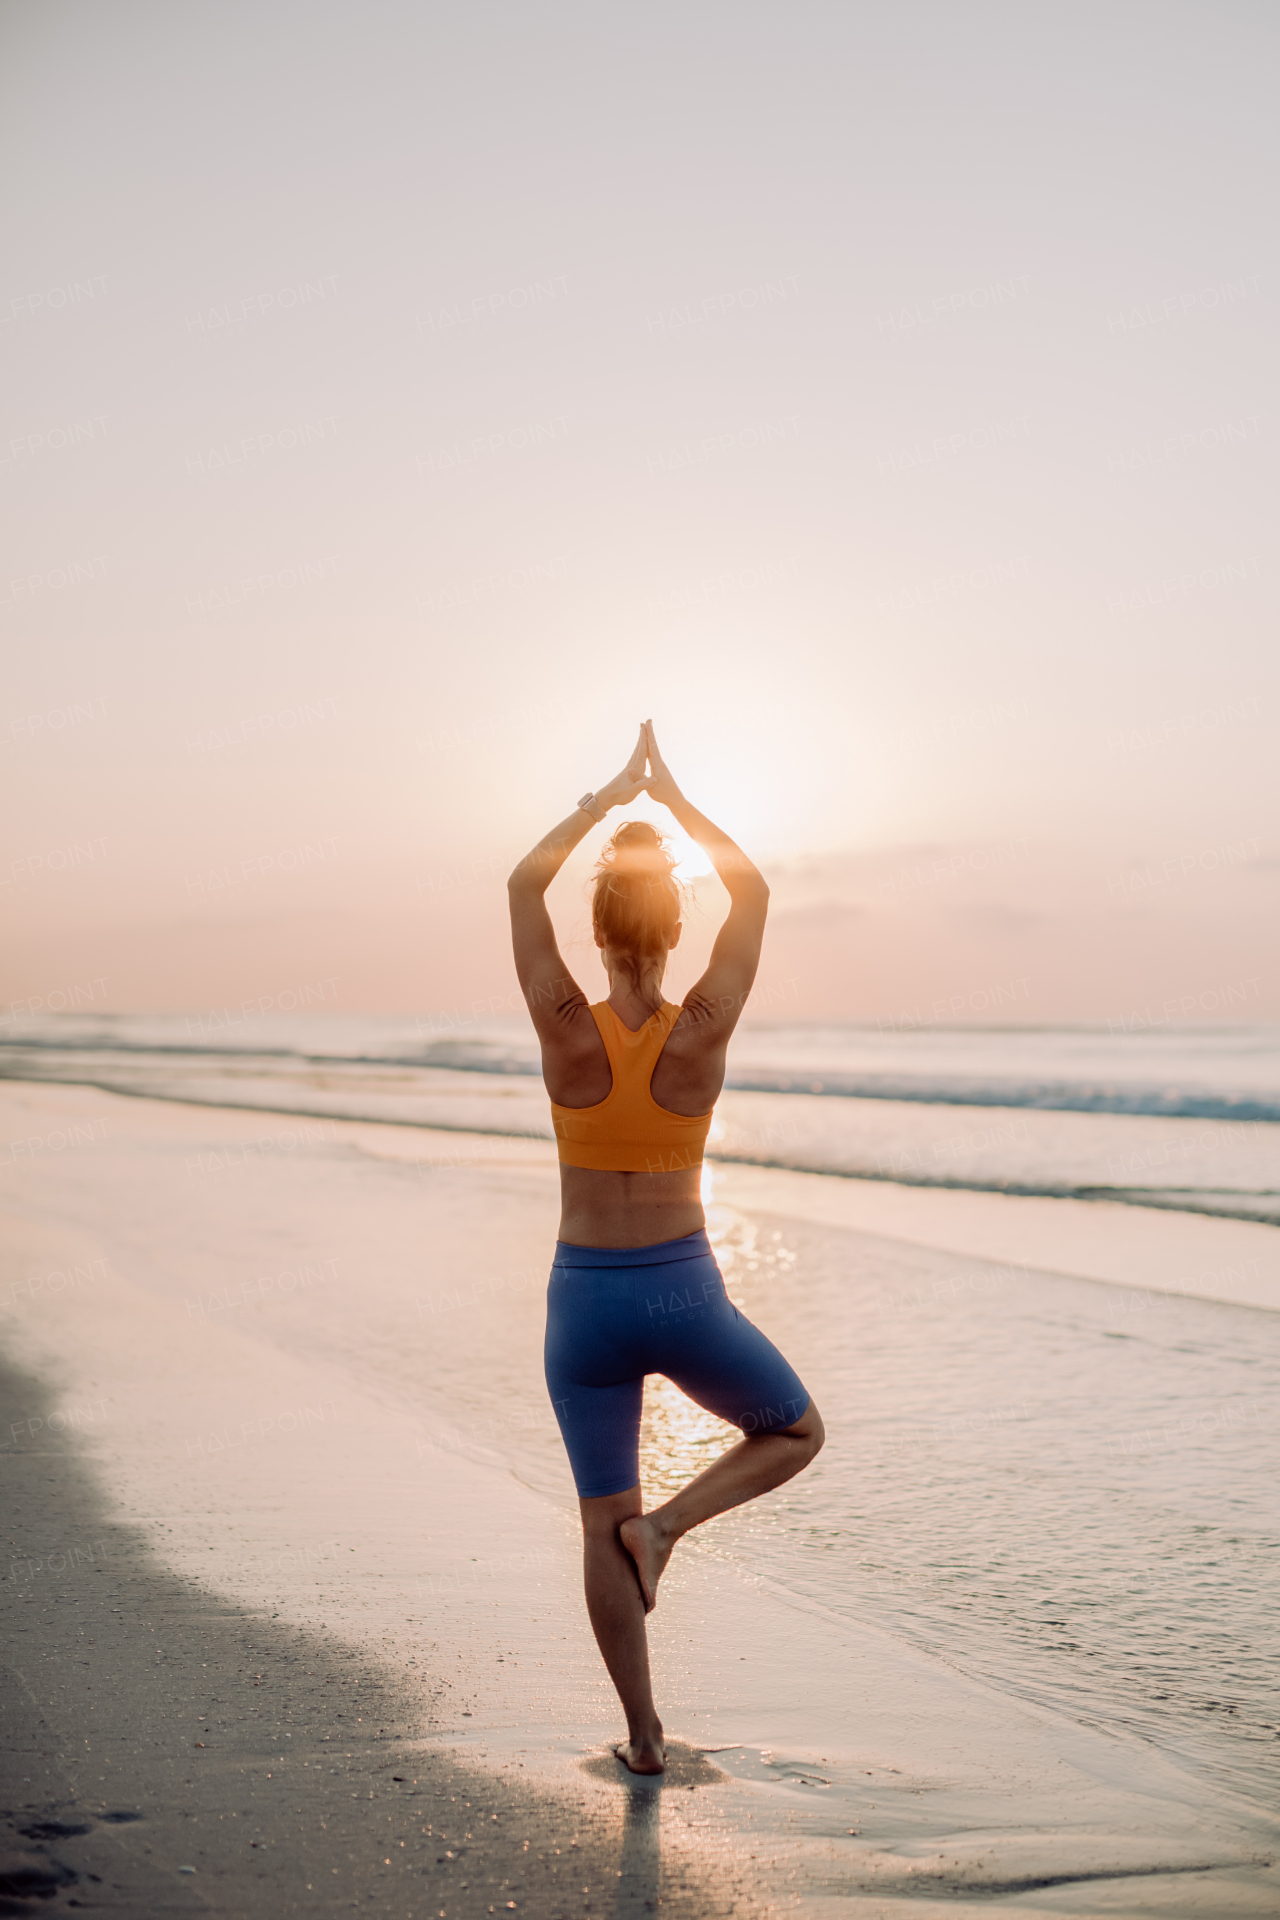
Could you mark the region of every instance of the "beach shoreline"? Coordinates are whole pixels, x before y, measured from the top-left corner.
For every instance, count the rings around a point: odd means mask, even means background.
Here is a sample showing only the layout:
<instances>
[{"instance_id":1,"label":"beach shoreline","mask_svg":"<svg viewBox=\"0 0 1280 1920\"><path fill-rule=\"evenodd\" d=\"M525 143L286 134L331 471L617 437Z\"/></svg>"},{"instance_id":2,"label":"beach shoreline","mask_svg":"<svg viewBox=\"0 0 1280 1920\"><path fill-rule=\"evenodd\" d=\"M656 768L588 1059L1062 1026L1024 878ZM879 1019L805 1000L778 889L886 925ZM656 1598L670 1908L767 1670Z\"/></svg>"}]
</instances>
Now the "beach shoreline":
<instances>
[{"instance_id":1,"label":"beach shoreline","mask_svg":"<svg viewBox=\"0 0 1280 1920\"><path fill-rule=\"evenodd\" d=\"M7 1264L1 1289L8 1350L26 1378L15 1387L13 1467L34 1477L14 1547L29 1571L7 1584L10 1602L50 1614L26 1644L57 1665L91 1619L106 1724L122 1755L117 1811L159 1789L141 1759L161 1699L173 1711L182 1691L141 1697L126 1679L141 1655L121 1621L146 1617L106 1559L55 1568L50 1556L131 1529L130 1559L195 1602L183 1657L190 1672L212 1614L278 1636L277 1663L305 1640L311 1666L336 1645L366 1661L391 1751L493 1779L519 1771L582 1834L593 1821L599 1866L579 1885L609 1884L606 1911L640 1911L657 1894L676 1911L891 1911L999 1900L1005 1912L1204 1913L1207 1880L1236 1913L1266 1912L1277 1891L1255 1812L1138 1745L1017 1702L875 1627L854 1622L692 1544L673 1567L653 1629L655 1669L670 1726L691 1750L651 1811L604 1750L619 1720L580 1606L575 1518L480 1444L445 1452L433 1437L451 1415L437 1384L413 1402L377 1388L378 1343L442 1337L430 1317L389 1314L394 1204L440 1249L485 1219L484 1259L492 1270L550 1249L555 1159L528 1141L420 1178L421 1135L349 1121L289 1147L283 1115L266 1150L235 1165L230 1149L250 1136L244 1115L54 1087L8 1085L0 1096L11 1138L85 1130L82 1144L29 1159L5 1186ZM242 1236L274 1234L282 1263L314 1234L314 1199L339 1169L367 1202L366 1267L329 1313L375 1361L353 1369L334 1343L299 1342L298 1296L209 1313L210 1288ZM766 1213L816 1205L809 1185L783 1195L775 1182L815 1178L719 1168L713 1203ZM482 1884L445 1898L433 1855L412 1912L484 1913L513 1866L491 1834ZM353 1772L307 1779L304 1809L383 1789L382 1749L352 1747ZM295 1898L306 1853L285 1847L292 1812L278 1816L273 1888ZM62 1704L41 1739L47 1766L86 1737ZM83 1473L99 1492L94 1515L59 1510L62 1482ZM336 1730L315 1702L279 1733L304 1731L317 1754ZM548 1867L543 1883L518 1895L518 1910L554 1914L563 1890ZM385 1857L362 1854L360 1904L377 1911ZM64 1769L45 1799L86 1807L85 1780ZM273 1779L284 1760L232 1747ZM129 1197L154 1194L145 1233ZM83 1857L107 1843L96 1812ZM224 1819L213 1854L230 1873ZM197 1754L191 1726L170 1758Z\"/></svg>"}]
</instances>

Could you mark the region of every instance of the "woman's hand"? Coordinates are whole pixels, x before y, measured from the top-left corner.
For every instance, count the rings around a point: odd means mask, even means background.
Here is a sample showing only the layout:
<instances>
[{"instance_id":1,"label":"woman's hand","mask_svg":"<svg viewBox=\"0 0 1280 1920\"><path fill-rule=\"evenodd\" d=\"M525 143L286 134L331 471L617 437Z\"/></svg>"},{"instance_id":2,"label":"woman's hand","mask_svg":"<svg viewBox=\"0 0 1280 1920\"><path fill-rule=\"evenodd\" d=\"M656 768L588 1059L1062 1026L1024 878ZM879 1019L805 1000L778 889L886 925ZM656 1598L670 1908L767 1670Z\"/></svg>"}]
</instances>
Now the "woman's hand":
<instances>
[{"instance_id":1,"label":"woman's hand","mask_svg":"<svg viewBox=\"0 0 1280 1920\"><path fill-rule=\"evenodd\" d=\"M608 808L625 804L647 789L648 784L645 769L647 746L645 726L642 722L636 746L626 766L603 787L596 790L593 798L598 805Z\"/></svg>"},{"instance_id":2,"label":"woman's hand","mask_svg":"<svg viewBox=\"0 0 1280 1920\"><path fill-rule=\"evenodd\" d=\"M642 723L641 734L642 744L648 760L649 773L645 781L645 787L651 798L664 805L671 807L683 799L682 793L662 758L658 748L651 719Z\"/></svg>"}]
</instances>

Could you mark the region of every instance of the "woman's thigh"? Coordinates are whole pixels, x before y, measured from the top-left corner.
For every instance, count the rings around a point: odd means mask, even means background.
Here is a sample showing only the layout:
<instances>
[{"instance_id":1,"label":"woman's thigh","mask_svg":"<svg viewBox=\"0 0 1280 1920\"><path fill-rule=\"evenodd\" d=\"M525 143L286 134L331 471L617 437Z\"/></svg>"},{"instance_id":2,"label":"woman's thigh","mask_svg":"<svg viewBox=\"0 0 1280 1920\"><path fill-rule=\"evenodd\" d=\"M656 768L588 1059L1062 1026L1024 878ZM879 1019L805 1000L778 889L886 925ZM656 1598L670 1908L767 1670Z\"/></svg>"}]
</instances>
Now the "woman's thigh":
<instances>
[{"instance_id":1,"label":"woman's thigh","mask_svg":"<svg viewBox=\"0 0 1280 1920\"><path fill-rule=\"evenodd\" d=\"M629 1277L618 1287L602 1284L596 1273L589 1282L554 1268L548 1291L548 1313L544 1355L546 1381L580 1499L598 1499L632 1489L639 1481L638 1457L644 1370L634 1311L634 1288Z\"/></svg>"}]
</instances>

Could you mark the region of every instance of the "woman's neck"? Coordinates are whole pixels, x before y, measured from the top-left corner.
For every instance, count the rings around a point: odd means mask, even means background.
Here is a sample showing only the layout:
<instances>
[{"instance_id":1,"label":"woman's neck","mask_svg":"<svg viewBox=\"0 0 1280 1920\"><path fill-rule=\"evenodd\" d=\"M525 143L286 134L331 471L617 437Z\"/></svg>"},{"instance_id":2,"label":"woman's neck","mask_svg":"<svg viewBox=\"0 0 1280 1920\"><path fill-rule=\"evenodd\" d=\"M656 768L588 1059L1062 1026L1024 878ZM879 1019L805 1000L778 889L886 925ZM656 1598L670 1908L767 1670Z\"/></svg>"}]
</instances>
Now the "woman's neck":
<instances>
[{"instance_id":1,"label":"woman's neck","mask_svg":"<svg viewBox=\"0 0 1280 1920\"><path fill-rule=\"evenodd\" d=\"M627 976L616 975L611 978L608 1003L627 1026L636 1030L655 1014L663 1004L662 973L659 969L642 974L638 988Z\"/></svg>"}]
</instances>

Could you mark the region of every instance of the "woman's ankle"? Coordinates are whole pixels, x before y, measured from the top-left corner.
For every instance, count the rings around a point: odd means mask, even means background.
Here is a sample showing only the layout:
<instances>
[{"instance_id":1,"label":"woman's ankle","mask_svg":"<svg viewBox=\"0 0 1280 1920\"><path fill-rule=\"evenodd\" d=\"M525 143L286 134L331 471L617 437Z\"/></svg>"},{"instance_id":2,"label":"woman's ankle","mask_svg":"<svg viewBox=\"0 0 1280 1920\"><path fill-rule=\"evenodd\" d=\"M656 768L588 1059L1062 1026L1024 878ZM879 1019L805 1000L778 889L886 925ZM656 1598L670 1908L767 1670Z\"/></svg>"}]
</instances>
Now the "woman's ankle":
<instances>
[{"instance_id":1,"label":"woman's ankle","mask_svg":"<svg viewBox=\"0 0 1280 1920\"><path fill-rule=\"evenodd\" d=\"M680 1522L678 1516L671 1511L674 1503L670 1502L649 1511L643 1517L654 1529L662 1546L667 1547L673 1546L687 1529Z\"/></svg>"}]
</instances>

